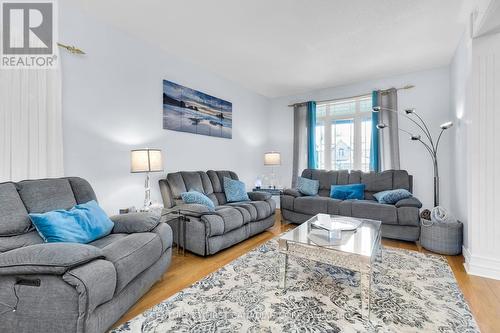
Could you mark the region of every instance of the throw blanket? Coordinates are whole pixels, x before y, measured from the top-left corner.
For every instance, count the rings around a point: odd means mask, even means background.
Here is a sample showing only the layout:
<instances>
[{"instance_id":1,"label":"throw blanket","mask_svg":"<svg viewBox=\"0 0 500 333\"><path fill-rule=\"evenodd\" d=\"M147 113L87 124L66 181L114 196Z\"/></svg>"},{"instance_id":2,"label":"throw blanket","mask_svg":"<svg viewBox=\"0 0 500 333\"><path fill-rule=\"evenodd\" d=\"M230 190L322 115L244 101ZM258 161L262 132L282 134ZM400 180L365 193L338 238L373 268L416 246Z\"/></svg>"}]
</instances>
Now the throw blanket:
<instances>
[{"instance_id":1,"label":"throw blanket","mask_svg":"<svg viewBox=\"0 0 500 333\"><path fill-rule=\"evenodd\" d=\"M438 207L433 208L431 214L431 219L433 222L442 223L457 223L457 219L444 208L440 206L436 206Z\"/></svg>"}]
</instances>

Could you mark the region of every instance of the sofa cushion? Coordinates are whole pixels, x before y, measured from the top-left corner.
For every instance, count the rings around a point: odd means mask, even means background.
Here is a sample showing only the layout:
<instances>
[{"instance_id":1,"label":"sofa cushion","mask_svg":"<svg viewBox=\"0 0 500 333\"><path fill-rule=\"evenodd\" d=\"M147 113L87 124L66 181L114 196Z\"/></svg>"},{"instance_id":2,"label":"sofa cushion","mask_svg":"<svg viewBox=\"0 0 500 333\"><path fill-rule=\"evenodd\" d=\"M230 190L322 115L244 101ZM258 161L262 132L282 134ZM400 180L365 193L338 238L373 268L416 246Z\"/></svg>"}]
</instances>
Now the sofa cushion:
<instances>
[{"instance_id":1,"label":"sofa cushion","mask_svg":"<svg viewBox=\"0 0 500 333\"><path fill-rule=\"evenodd\" d=\"M9 251L14 249L31 245L40 244L44 243L43 239L40 236L36 230L32 230L32 231L22 234L14 236L2 237L0 239L0 253Z\"/></svg>"},{"instance_id":2,"label":"sofa cushion","mask_svg":"<svg viewBox=\"0 0 500 333\"><path fill-rule=\"evenodd\" d=\"M319 182L319 189L322 190L329 191L332 184L333 185L340 185L349 183L349 170L339 170L331 171L312 169L305 169L302 173L302 177L320 181Z\"/></svg>"},{"instance_id":3,"label":"sofa cushion","mask_svg":"<svg viewBox=\"0 0 500 333\"><path fill-rule=\"evenodd\" d=\"M248 195L251 201L263 201L271 198L272 197L271 193L266 192L262 191L254 191L252 192L248 192Z\"/></svg>"},{"instance_id":4,"label":"sofa cushion","mask_svg":"<svg viewBox=\"0 0 500 333\"><path fill-rule=\"evenodd\" d=\"M19 194L29 214L30 213L43 213L60 209L69 209L73 207L77 204L73 191L68 179L43 179L41 180L29 180L20 182L17 184L19 189Z\"/></svg>"},{"instance_id":5,"label":"sofa cushion","mask_svg":"<svg viewBox=\"0 0 500 333\"><path fill-rule=\"evenodd\" d=\"M398 201L412 197L412 195L408 190L404 189L396 189L392 190L389 190L378 192L373 195L378 202L384 204L396 204Z\"/></svg>"},{"instance_id":6,"label":"sofa cushion","mask_svg":"<svg viewBox=\"0 0 500 333\"><path fill-rule=\"evenodd\" d=\"M391 205L379 204L378 202L370 200L356 200L352 202L352 212L351 216L354 217L364 218L382 221L382 223L389 224L398 224L397 210L395 206Z\"/></svg>"},{"instance_id":7,"label":"sofa cushion","mask_svg":"<svg viewBox=\"0 0 500 333\"><path fill-rule=\"evenodd\" d=\"M74 196L76 200L77 204L81 204L94 200L97 202L96 196L90 184L84 179L77 177L69 177L68 180L71 186Z\"/></svg>"},{"instance_id":8,"label":"sofa cushion","mask_svg":"<svg viewBox=\"0 0 500 333\"><path fill-rule=\"evenodd\" d=\"M223 233L227 233L229 231L236 229L244 225L244 219L242 215L239 210L234 207L224 206L220 206L216 208L216 214L221 217L223 221L224 229Z\"/></svg>"},{"instance_id":9,"label":"sofa cushion","mask_svg":"<svg viewBox=\"0 0 500 333\"><path fill-rule=\"evenodd\" d=\"M257 212L257 216L256 220L261 220L268 217L274 213L274 211L270 205L269 202L265 201L253 201L249 203L254 206Z\"/></svg>"},{"instance_id":10,"label":"sofa cushion","mask_svg":"<svg viewBox=\"0 0 500 333\"><path fill-rule=\"evenodd\" d=\"M246 186L243 182L226 177L224 177L224 191L228 202L250 201L248 194L246 191Z\"/></svg>"},{"instance_id":11,"label":"sofa cushion","mask_svg":"<svg viewBox=\"0 0 500 333\"><path fill-rule=\"evenodd\" d=\"M328 204L332 199L327 197L313 196L315 197L309 196L305 196L303 197L299 197L294 200L294 210L300 213L314 215L320 213L328 213Z\"/></svg>"},{"instance_id":12,"label":"sofa cushion","mask_svg":"<svg viewBox=\"0 0 500 333\"><path fill-rule=\"evenodd\" d=\"M103 258L104 253L100 249L86 244L66 243L54 243L50 244L38 244L20 248L0 254L0 275L19 274L48 274L61 275L71 268L79 266L96 259Z\"/></svg>"},{"instance_id":13,"label":"sofa cushion","mask_svg":"<svg viewBox=\"0 0 500 333\"><path fill-rule=\"evenodd\" d=\"M212 200L208 197L202 193L197 191L192 190L190 191L181 193L181 197L183 201L187 204L200 204L206 206L210 211L214 211L215 210L215 206Z\"/></svg>"},{"instance_id":14,"label":"sofa cushion","mask_svg":"<svg viewBox=\"0 0 500 333\"><path fill-rule=\"evenodd\" d=\"M10 236L23 234L29 230L31 225L31 222L25 207L20 197L14 184L12 183L4 183L0 185L0 236Z\"/></svg>"},{"instance_id":15,"label":"sofa cushion","mask_svg":"<svg viewBox=\"0 0 500 333\"><path fill-rule=\"evenodd\" d=\"M224 186L223 181L224 177L226 177L234 180L238 180L238 177L235 172L223 170L219 171L209 170L206 173L211 181L214 193L214 195L217 199L219 205L223 205L227 203L227 199L224 190Z\"/></svg>"},{"instance_id":16,"label":"sofa cushion","mask_svg":"<svg viewBox=\"0 0 500 333\"><path fill-rule=\"evenodd\" d=\"M115 267L117 275L117 280L115 294L119 293L125 287L138 275L152 265L159 259L163 252L163 248L161 239L157 234L148 232L146 233L137 233L128 235L124 237L116 237L111 236L114 240L102 248L102 252L107 260L111 261Z\"/></svg>"},{"instance_id":17,"label":"sofa cushion","mask_svg":"<svg viewBox=\"0 0 500 333\"><path fill-rule=\"evenodd\" d=\"M202 193L208 197L216 206L220 204L214 192L213 186L211 181L207 173L200 171L193 171L191 172L183 172L169 173L167 176L167 181L169 185L172 197L177 204L181 201L181 194L185 192L194 191Z\"/></svg>"},{"instance_id":18,"label":"sofa cushion","mask_svg":"<svg viewBox=\"0 0 500 333\"><path fill-rule=\"evenodd\" d=\"M367 173L363 173L361 176L361 182L366 185L366 191L373 192L378 192L386 190L390 190L393 189L393 172L389 170L390 171L386 171L378 173L373 172Z\"/></svg>"},{"instance_id":19,"label":"sofa cushion","mask_svg":"<svg viewBox=\"0 0 500 333\"><path fill-rule=\"evenodd\" d=\"M85 244L108 235L113 228L114 224L108 217L102 208L98 206L97 202L93 200L87 203L77 205L69 210L56 210L40 214L31 213L29 215L38 232L45 242L51 243L58 242L64 242L81 243Z\"/></svg>"},{"instance_id":20,"label":"sofa cushion","mask_svg":"<svg viewBox=\"0 0 500 333\"><path fill-rule=\"evenodd\" d=\"M364 195L365 185L360 183L361 184L338 185L331 185L330 197L341 200L352 199L364 200Z\"/></svg>"},{"instance_id":21,"label":"sofa cushion","mask_svg":"<svg viewBox=\"0 0 500 333\"><path fill-rule=\"evenodd\" d=\"M152 211L150 212L136 212L125 214L115 215L110 218L114 225L112 232L115 233L124 233L128 234L142 232L148 232L156 228L161 221L161 213Z\"/></svg>"},{"instance_id":22,"label":"sofa cushion","mask_svg":"<svg viewBox=\"0 0 500 333\"><path fill-rule=\"evenodd\" d=\"M319 186L319 181L317 180L313 180L306 178L302 177L298 177L297 182L297 190L302 194L308 196L315 196L318 194Z\"/></svg>"},{"instance_id":23,"label":"sofa cushion","mask_svg":"<svg viewBox=\"0 0 500 333\"><path fill-rule=\"evenodd\" d=\"M334 199L332 198L327 201L327 213L332 215L336 215L340 214L340 205L342 202L342 200Z\"/></svg>"},{"instance_id":24,"label":"sofa cushion","mask_svg":"<svg viewBox=\"0 0 500 333\"><path fill-rule=\"evenodd\" d=\"M256 220L252 218L252 216L247 208L248 207L243 207L234 205L230 205L233 207L238 210L241 215L243 219L243 224L246 224L250 222ZM250 205L252 208L254 207ZM256 210L255 213L256 215Z\"/></svg>"},{"instance_id":25,"label":"sofa cushion","mask_svg":"<svg viewBox=\"0 0 500 333\"><path fill-rule=\"evenodd\" d=\"M252 202L236 202L232 203L228 203L226 204L227 206L238 207L246 210L250 217L250 221L255 221L257 218L257 210L255 206L250 203Z\"/></svg>"}]
</instances>

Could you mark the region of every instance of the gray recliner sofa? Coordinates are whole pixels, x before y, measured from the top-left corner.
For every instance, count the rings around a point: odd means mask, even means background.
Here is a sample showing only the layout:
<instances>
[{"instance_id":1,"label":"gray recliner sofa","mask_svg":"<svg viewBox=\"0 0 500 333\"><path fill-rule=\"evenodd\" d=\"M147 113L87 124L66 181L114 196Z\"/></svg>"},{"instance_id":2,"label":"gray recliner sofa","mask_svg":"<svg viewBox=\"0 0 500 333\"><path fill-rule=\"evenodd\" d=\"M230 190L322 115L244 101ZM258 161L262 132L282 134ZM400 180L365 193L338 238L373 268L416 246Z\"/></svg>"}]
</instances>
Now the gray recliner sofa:
<instances>
[{"instance_id":1,"label":"gray recliner sofa","mask_svg":"<svg viewBox=\"0 0 500 333\"><path fill-rule=\"evenodd\" d=\"M238 177L233 171L210 171L181 172L171 173L167 175L166 179L161 179L159 183L166 213L171 212L182 212L189 220L186 224L186 244L183 244L183 237L179 237L179 242L188 250L202 256L211 255L242 241L269 228L274 225L276 204L270 194L262 192L248 192L250 201L228 203L224 191L223 180L224 176L238 181ZM206 194L216 206L215 212L210 212L206 206L198 204L187 204L182 201L181 193L193 190ZM178 238L177 222L172 220L171 225L174 235L174 241Z\"/></svg>"},{"instance_id":2,"label":"gray recliner sofa","mask_svg":"<svg viewBox=\"0 0 500 333\"><path fill-rule=\"evenodd\" d=\"M415 197L399 201L395 205L381 204L374 199L373 194L384 190L401 189L412 191L413 179L405 170L390 170L378 173L366 173L359 171L333 171L306 169L302 173L302 177L319 181L319 192L317 196L304 196L295 189L286 189L281 196L281 210L283 219L288 222L299 224L304 222L318 213L356 217L378 220L382 221L382 237L410 241L415 241L419 239L420 231L420 225L419 210L422 206L421 202ZM329 197L331 185L340 185L361 183L366 184L364 196L366 200L338 200Z\"/></svg>"},{"instance_id":3,"label":"gray recliner sofa","mask_svg":"<svg viewBox=\"0 0 500 333\"><path fill-rule=\"evenodd\" d=\"M140 213L127 214L113 217L114 227L111 234L88 244L68 243L45 243L31 224L28 213L42 213L58 209L68 209L97 198L88 182L80 178L60 178L56 179L30 180L17 183L0 183L0 333L13 332L103 332L110 328L165 272L171 261L172 231L168 225L160 222L160 216Z\"/></svg>"}]
</instances>

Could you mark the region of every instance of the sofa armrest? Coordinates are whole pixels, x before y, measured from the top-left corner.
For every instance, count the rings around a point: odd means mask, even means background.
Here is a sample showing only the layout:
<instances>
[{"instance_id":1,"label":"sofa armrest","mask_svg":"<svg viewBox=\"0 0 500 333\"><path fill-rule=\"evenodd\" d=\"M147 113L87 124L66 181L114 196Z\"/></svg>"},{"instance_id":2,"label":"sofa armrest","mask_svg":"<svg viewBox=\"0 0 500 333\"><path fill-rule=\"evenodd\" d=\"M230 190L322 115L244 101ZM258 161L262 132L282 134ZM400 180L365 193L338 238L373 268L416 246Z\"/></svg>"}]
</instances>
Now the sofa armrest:
<instances>
[{"instance_id":1,"label":"sofa armrest","mask_svg":"<svg viewBox=\"0 0 500 333\"><path fill-rule=\"evenodd\" d=\"M261 191L256 191L254 192L249 192L247 193L251 201L264 201L271 198L272 195L270 193Z\"/></svg>"},{"instance_id":2,"label":"sofa armrest","mask_svg":"<svg viewBox=\"0 0 500 333\"><path fill-rule=\"evenodd\" d=\"M299 197L303 196L298 190L294 189L285 189L283 192L284 195L289 195L295 197Z\"/></svg>"},{"instance_id":3,"label":"sofa armrest","mask_svg":"<svg viewBox=\"0 0 500 333\"><path fill-rule=\"evenodd\" d=\"M149 232L155 228L161 221L161 215L158 213L140 212L132 213L116 215L109 218L114 222L114 226L111 233L128 233L126 234L145 232Z\"/></svg>"},{"instance_id":4,"label":"sofa armrest","mask_svg":"<svg viewBox=\"0 0 500 333\"><path fill-rule=\"evenodd\" d=\"M104 258L104 254L100 249L90 245L74 243L47 243L23 247L0 254L0 275L29 274L38 274L61 275L70 269L84 264L97 259Z\"/></svg>"},{"instance_id":5,"label":"sofa armrest","mask_svg":"<svg viewBox=\"0 0 500 333\"><path fill-rule=\"evenodd\" d=\"M96 307L109 301L113 298L116 286L117 278L116 270L113 264L109 261L101 259L98 259L85 264L78 267L72 268L65 273L62 277L65 282L72 286L77 290L80 304L80 309L86 309L87 314L93 312Z\"/></svg>"},{"instance_id":6,"label":"sofa armrest","mask_svg":"<svg viewBox=\"0 0 500 333\"><path fill-rule=\"evenodd\" d=\"M179 213L186 216L190 216L199 218L200 217L204 215L211 215L216 214L215 211L211 210L206 206L201 204L183 204L172 207L171 209L164 209L162 216L163 215L174 214Z\"/></svg>"},{"instance_id":7,"label":"sofa armrest","mask_svg":"<svg viewBox=\"0 0 500 333\"><path fill-rule=\"evenodd\" d=\"M395 205L397 208L404 207L411 207L420 208L422 207L422 203L417 198L413 197L405 199L403 199L397 202Z\"/></svg>"}]
</instances>

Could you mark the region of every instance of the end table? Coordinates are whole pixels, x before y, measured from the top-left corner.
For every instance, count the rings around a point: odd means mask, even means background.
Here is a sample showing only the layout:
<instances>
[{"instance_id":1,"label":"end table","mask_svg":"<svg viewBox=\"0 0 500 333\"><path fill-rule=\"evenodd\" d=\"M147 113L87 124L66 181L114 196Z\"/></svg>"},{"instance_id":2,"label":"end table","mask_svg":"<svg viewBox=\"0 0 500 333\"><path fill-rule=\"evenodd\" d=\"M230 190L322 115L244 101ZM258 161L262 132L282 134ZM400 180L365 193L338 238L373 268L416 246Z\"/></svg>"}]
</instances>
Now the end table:
<instances>
[{"instance_id":1,"label":"end table","mask_svg":"<svg viewBox=\"0 0 500 333\"><path fill-rule=\"evenodd\" d=\"M177 254L181 253L180 252L180 248L182 247L182 255L185 256L186 232L186 223L190 221L188 217L179 211L167 211L161 215L162 222L169 224L176 223L176 231L174 234ZM182 244L180 242L182 236Z\"/></svg>"}]
</instances>

